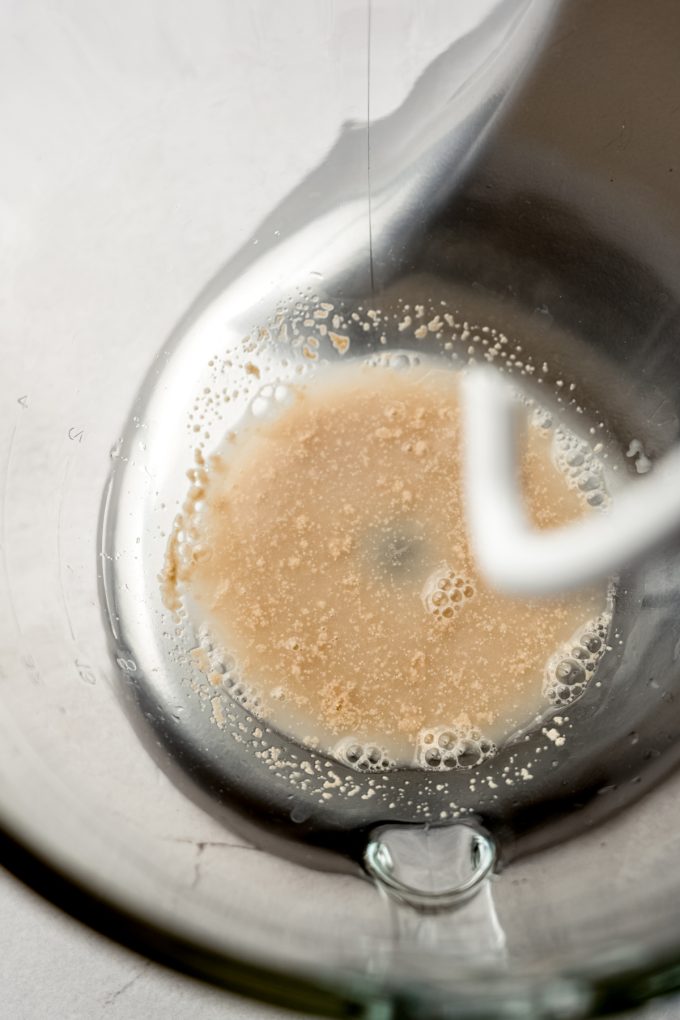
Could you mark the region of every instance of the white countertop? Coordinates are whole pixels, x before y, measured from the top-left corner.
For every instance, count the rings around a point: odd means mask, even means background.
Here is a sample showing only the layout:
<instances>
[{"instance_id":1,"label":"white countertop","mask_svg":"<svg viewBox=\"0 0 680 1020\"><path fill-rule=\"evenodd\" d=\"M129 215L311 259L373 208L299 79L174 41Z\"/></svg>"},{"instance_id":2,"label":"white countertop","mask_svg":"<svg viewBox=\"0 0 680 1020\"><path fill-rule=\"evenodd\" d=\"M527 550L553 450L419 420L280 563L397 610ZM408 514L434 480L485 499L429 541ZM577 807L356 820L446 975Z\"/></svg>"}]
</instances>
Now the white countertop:
<instances>
[{"instance_id":1,"label":"white countertop","mask_svg":"<svg viewBox=\"0 0 680 1020\"><path fill-rule=\"evenodd\" d=\"M189 1016L198 1020L285 1020L291 1013L246 1001L165 969L105 939L59 911L21 884L5 871L0 870L0 1016L5 1020L139 1020L170 1020Z\"/></svg>"}]
</instances>

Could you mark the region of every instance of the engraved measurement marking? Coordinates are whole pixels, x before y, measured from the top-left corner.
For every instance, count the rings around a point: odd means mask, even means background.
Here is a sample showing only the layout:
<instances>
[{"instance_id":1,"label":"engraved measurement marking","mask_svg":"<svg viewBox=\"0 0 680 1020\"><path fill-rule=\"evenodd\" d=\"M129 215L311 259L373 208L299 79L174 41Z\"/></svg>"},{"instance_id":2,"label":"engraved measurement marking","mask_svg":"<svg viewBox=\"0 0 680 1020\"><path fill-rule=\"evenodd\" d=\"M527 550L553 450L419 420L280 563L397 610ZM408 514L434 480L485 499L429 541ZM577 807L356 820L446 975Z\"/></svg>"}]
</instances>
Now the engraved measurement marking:
<instances>
[{"instance_id":1,"label":"engraved measurement marking","mask_svg":"<svg viewBox=\"0 0 680 1020\"><path fill-rule=\"evenodd\" d=\"M22 661L27 670L28 675L31 682L36 685L40 685L42 683L42 679L36 661L30 653L28 654L22 655Z\"/></svg>"},{"instance_id":2,"label":"engraved measurement marking","mask_svg":"<svg viewBox=\"0 0 680 1020\"><path fill-rule=\"evenodd\" d=\"M68 431L68 438L72 441L77 441L81 444L84 434L84 430L76 427L71 427Z\"/></svg>"},{"instance_id":3,"label":"engraved measurement marking","mask_svg":"<svg viewBox=\"0 0 680 1020\"><path fill-rule=\"evenodd\" d=\"M62 482L59 491L59 497L57 511L56 544L57 559L59 570L59 581L62 604L72 641L77 642L69 607L63 569L62 544L62 520L65 496L67 491L67 480L70 466L71 454L66 461Z\"/></svg>"},{"instance_id":4,"label":"engraved measurement marking","mask_svg":"<svg viewBox=\"0 0 680 1020\"><path fill-rule=\"evenodd\" d=\"M122 671L128 674L134 674L137 670L137 665L134 659L126 657L126 655L121 655L116 658L117 664Z\"/></svg>"},{"instance_id":5,"label":"engraved measurement marking","mask_svg":"<svg viewBox=\"0 0 680 1020\"><path fill-rule=\"evenodd\" d=\"M28 395L23 395L17 399L17 403L25 409L28 408Z\"/></svg>"},{"instance_id":6,"label":"engraved measurement marking","mask_svg":"<svg viewBox=\"0 0 680 1020\"><path fill-rule=\"evenodd\" d=\"M8 557L8 541L7 510L9 499L9 495L12 490L10 484L12 457L17 428L15 424L11 429L3 473L0 501L0 561L5 579L11 617L17 634L21 636L22 632L14 600Z\"/></svg>"},{"instance_id":7,"label":"engraved measurement marking","mask_svg":"<svg viewBox=\"0 0 680 1020\"><path fill-rule=\"evenodd\" d=\"M75 658L74 662L80 678L83 682L92 685L96 685L96 675L94 670L90 664Z\"/></svg>"}]
</instances>

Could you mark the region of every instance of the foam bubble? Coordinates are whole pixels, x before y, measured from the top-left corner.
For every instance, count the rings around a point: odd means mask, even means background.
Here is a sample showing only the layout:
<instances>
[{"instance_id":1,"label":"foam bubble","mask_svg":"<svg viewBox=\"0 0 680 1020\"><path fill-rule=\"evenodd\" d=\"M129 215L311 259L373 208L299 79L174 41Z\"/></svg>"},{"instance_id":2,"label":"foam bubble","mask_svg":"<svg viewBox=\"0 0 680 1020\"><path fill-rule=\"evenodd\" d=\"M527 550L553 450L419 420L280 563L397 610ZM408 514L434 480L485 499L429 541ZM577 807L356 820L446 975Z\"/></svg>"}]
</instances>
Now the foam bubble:
<instances>
[{"instance_id":1,"label":"foam bubble","mask_svg":"<svg viewBox=\"0 0 680 1020\"><path fill-rule=\"evenodd\" d=\"M564 476L569 486L580 491L588 505L597 510L604 510L609 505L610 499L606 484L603 464L588 444L564 426L559 426L554 430L552 453L554 463Z\"/></svg>"},{"instance_id":2,"label":"foam bubble","mask_svg":"<svg viewBox=\"0 0 680 1020\"><path fill-rule=\"evenodd\" d=\"M531 424L535 427L546 430L553 428L553 418L549 411L540 406L534 406L531 416Z\"/></svg>"},{"instance_id":3,"label":"foam bubble","mask_svg":"<svg viewBox=\"0 0 680 1020\"><path fill-rule=\"evenodd\" d=\"M415 764L424 769L447 771L454 769L468 769L473 768L492 756L497 751L494 743L475 728L465 724L458 724L451 726L445 726L423 729L418 736L415 758Z\"/></svg>"},{"instance_id":4,"label":"foam bubble","mask_svg":"<svg viewBox=\"0 0 680 1020\"><path fill-rule=\"evenodd\" d=\"M563 705L571 703L583 694L596 671L606 650L605 640L611 621L611 611L607 611L591 621L551 657L546 668L543 691L550 703Z\"/></svg>"},{"instance_id":5,"label":"foam bubble","mask_svg":"<svg viewBox=\"0 0 680 1020\"><path fill-rule=\"evenodd\" d=\"M444 560L428 578L422 590L421 597L426 610L438 619L451 620L454 616L475 593L474 585L469 579L455 571Z\"/></svg>"},{"instance_id":6,"label":"foam bubble","mask_svg":"<svg viewBox=\"0 0 680 1020\"><path fill-rule=\"evenodd\" d=\"M376 772L388 770L395 767L395 763L384 748L371 742L361 742L353 736L342 740L332 749L332 756L344 764L359 772Z\"/></svg>"},{"instance_id":7,"label":"foam bubble","mask_svg":"<svg viewBox=\"0 0 680 1020\"><path fill-rule=\"evenodd\" d=\"M374 367L378 367L389 368L395 371L404 372L416 367L419 365L421 360L419 356L409 351L400 351L388 351L379 353L368 359L368 364Z\"/></svg>"}]
</instances>

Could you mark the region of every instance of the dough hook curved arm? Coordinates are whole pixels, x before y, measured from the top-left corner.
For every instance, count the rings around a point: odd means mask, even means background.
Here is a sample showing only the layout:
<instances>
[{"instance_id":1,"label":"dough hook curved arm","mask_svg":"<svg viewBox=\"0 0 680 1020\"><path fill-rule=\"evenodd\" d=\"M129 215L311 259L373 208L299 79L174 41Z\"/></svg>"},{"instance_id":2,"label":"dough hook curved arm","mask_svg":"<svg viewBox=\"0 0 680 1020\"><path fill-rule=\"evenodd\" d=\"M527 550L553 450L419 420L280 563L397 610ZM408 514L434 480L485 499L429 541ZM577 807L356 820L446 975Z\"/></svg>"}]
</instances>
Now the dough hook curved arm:
<instances>
[{"instance_id":1,"label":"dough hook curved arm","mask_svg":"<svg viewBox=\"0 0 680 1020\"><path fill-rule=\"evenodd\" d=\"M680 526L680 447L660 459L651 475L629 484L617 494L610 508L564 527L540 532L527 519L517 478L518 404L509 385L496 370L477 367L468 370L463 381L464 470L467 520L473 548L482 572L494 586L520 595L549 594L611 575L656 546Z\"/></svg>"}]
</instances>

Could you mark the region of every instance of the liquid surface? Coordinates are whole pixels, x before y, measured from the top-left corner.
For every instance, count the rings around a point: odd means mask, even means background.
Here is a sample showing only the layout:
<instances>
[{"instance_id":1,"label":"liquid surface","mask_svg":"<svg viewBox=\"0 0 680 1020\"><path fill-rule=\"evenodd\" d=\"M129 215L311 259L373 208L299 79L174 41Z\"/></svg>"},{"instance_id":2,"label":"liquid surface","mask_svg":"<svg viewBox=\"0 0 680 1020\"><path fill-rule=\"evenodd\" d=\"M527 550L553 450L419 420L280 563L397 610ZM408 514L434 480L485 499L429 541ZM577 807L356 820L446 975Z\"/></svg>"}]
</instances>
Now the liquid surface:
<instances>
[{"instance_id":1,"label":"liquid surface","mask_svg":"<svg viewBox=\"0 0 680 1020\"><path fill-rule=\"evenodd\" d=\"M404 371L360 361L318 375L305 385L281 390L275 415L256 399L249 422L226 438L220 451L190 472L192 485L168 546L163 582L165 603L175 610L183 601L197 624L205 626L225 659L234 657L242 682L239 690L261 717L298 740L333 752L349 764L372 768L395 762L437 767L462 763L468 748L479 759L493 752L493 745L545 709L556 691L582 686L605 640L606 587L536 601L507 597L487 587L476 568L469 545L463 510L461 432L457 374L425 363ZM527 509L537 528L555 528L589 511L586 500L554 455L554 432L543 423L528 426L521 466ZM593 656L586 664L572 653L585 634ZM210 677L217 685L223 680L218 667ZM209 674L216 662L199 664Z\"/></svg>"}]
</instances>

